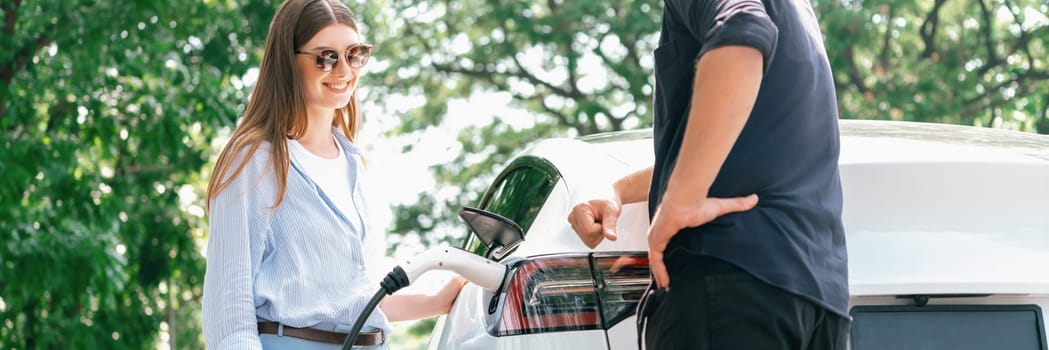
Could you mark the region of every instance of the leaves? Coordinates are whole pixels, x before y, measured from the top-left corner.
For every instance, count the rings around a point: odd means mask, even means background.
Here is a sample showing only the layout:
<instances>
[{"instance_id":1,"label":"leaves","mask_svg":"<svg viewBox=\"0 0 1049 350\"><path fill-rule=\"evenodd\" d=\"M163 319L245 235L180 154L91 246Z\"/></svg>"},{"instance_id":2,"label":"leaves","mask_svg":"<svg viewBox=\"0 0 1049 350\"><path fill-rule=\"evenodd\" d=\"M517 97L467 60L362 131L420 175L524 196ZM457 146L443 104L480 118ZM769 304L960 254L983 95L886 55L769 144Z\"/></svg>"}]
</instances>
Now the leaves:
<instances>
[{"instance_id":1,"label":"leaves","mask_svg":"<svg viewBox=\"0 0 1049 350\"><path fill-rule=\"evenodd\" d=\"M202 236L203 218L190 210L201 193L200 173L211 153L210 141L232 126L248 92L240 79L256 62L265 31L247 30L259 22L268 24L275 5L243 4L250 12L224 3L184 1L165 2L65 1L36 0L4 3L2 41L11 48L0 55L0 139L5 151L0 153L5 175L0 186L0 296L3 306L0 311L0 348L53 348L78 347L139 349L155 346L164 320L186 313L176 305L190 305L189 314L198 309L204 262L196 242ZM178 328L182 345L200 349L199 321Z\"/></svg>"},{"instance_id":2,"label":"leaves","mask_svg":"<svg viewBox=\"0 0 1049 350\"><path fill-rule=\"evenodd\" d=\"M815 7L820 14L828 49L838 84L839 105L843 118L910 120L986 126L1038 132L1037 125L1044 125L1046 116L1042 111L1048 102L1044 92L1049 90L1049 69L1045 61L1049 27L1045 15L1049 10L1046 5L1037 1L941 0L922 2L899 0L876 1L818 1Z\"/></svg>"},{"instance_id":3,"label":"leaves","mask_svg":"<svg viewBox=\"0 0 1049 350\"><path fill-rule=\"evenodd\" d=\"M443 123L447 117L474 119L476 115L447 116L448 101L467 98L476 92L499 92L511 95L511 108L524 109L535 117L531 126L513 126L500 120L462 131L460 138L464 151L454 161L433 168L439 184L460 190L449 196L422 194L417 203L398 207L393 232L431 244L455 241L448 233L462 231L454 213L460 206L476 203L496 168L524 145L542 137L579 135L651 125L651 52L654 48L662 9L659 1L565 1L533 2L400 0L391 2L368 2L361 11L364 18L378 18L366 32L382 47L375 52L382 68L372 68L364 83L375 100L388 100L409 96L423 99L422 107L401 111L398 105L387 106L387 113L402 114L402 124L391 132L409 134ZM396 249L401 238L395 236L389 249Z\"/></svg>"}]
</instances>

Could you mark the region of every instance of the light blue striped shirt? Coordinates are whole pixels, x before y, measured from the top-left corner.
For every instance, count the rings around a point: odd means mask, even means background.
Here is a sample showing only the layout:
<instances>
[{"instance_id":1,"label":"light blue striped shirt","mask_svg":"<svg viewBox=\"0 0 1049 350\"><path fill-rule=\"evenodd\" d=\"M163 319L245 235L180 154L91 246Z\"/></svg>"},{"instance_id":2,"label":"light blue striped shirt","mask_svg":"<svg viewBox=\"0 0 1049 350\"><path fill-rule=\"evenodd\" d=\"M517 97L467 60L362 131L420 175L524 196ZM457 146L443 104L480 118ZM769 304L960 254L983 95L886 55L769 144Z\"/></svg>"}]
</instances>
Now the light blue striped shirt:
<instances>
[{"instance_id":1,"label":"light blue striped shirt","mask_svg":"<svg viewBox=\"0 0 1049 350\"><path fill-rule=\"evenodd\" d=\"M334 132L349 164L352 195L358 212L346 214L359 216L351 219L341 213L292 156L284 200L278 208L270 209L276 198L276 182L269 155L269 143L264 143L247 162L243 172L210 203L207 266L204 286L202 319L206 344L209 349L261 349L257 328L257 321L268 320L299 328L310 327L347 333L379 285L367 277L362 242L367 229L360 223L368 222L360 182L361 167L359 150L340 133ZM365 329L378 328L389 334L391 330L388 319L377 309L368 319Z\"/></svg>"}]
</instances>

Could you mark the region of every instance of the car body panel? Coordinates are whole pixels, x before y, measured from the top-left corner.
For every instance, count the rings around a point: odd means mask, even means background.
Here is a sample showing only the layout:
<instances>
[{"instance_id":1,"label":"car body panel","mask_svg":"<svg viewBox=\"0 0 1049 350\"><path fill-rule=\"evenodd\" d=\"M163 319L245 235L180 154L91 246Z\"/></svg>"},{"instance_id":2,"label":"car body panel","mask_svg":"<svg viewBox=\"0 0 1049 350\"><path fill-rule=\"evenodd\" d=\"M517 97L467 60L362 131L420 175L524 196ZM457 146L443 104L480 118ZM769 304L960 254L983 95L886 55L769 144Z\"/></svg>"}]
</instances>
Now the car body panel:
<instances>
[{"instance_id":1,"label":"car body panel","mask_svg":"<svg viewBox=\"0 0 1049 350\"><path fill-rule=\"evenodd\" d=\"M634 315L625 319L618 324L610 328L608 331L609 350L637 350L637 327L636 323L637 319Z\"/></svg>"},{"instance_id":2,"label":"car body panel","mask_svg":"<svg viewBox=\"0 0 1049 350\"><path fill-rule=\"evenodd\" d=\"M841 155L839 160L845 204L843 213L849 250L850 305L905 305L917 303L911 296L926 296L928 305L1034 305L1049 311L1049 136L999 130L925 123L842 120L841 124ZM521 258L554 253L647 251L648 203L627 204L618 223L619 240L605 241L592 250L581 243L565 220L574 203L611 196L611 184L622 176L652 164L651 130L602 134L578 139L553 139L537 142L518 155L546 159L557 169L560 179L525 236L525 240L511 256ZM637 347L633 316L609 328L606 340L601 330L494 337L483 331L485 311L458 301L442 327L435 330L430 349L458 349L476 343L491 349L632 349ZM479 287L466 286L461 297L479 293Z\"/></svg>"}]
</instances>

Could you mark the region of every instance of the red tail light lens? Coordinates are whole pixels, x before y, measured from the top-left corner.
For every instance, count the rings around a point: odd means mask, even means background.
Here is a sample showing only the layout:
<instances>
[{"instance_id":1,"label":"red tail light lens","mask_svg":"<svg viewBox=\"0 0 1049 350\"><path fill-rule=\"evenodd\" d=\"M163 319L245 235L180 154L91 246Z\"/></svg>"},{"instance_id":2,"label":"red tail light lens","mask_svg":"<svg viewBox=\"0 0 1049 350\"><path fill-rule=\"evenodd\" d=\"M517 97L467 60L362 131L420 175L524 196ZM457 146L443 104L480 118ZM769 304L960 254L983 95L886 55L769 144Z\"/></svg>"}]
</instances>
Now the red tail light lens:
<instances>
[{"instance_id":1,"label":"red tail light lens","mask_svg":"<svg viewBox=\"0 0 1049 350\"><path fill-rule=\"evenodd\" d=\"M646 253L617 254L595 253L592 258L598 296L601 302L603 319L605 324L603 328L608 329L628 317L635 314L636 307L648 286L651 279L648 258Z\"/></svg>"},{"instance_id":2,"label":"red tail light lens","mask_svg":"<svg viewBox=\"0 0 1049 350\"><path fill-rule=\"evenodd\" d=\"M633 314L637 304L649 281L647 256L643 253L632 252L623 254L570 254L536 257L519 263L508 287L501 314L493 330L499 336L578 330L607 329Z\"/></svg>"}]
</instances>

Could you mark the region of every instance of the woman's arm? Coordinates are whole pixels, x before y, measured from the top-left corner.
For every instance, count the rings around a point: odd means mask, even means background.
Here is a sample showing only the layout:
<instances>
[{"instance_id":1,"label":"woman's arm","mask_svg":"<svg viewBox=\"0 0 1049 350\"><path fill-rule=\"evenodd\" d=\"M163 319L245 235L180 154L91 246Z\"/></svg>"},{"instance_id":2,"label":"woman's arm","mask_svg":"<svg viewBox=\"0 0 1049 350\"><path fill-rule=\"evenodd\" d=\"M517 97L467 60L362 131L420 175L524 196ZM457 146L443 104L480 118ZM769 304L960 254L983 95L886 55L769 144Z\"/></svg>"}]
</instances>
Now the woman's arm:
<instances>
[{"instance_id":1,"label":"woman's arm","mask_svg":"<svg viewBox=\"0 0 1049 350\"><path fill-rule=\"evenodd\" d=\"M209 232L202 309L203 334L208 349L262 349L258 333L253 291L253 269L257 267L264 245L258 232L252 232L252 222L259 216L253 208L257 207L258 191L251 190L255 177L250 163L235 181L212 200L209 215Z\"/></svg>"},{"instance_id":2,"label":"woman's arm","mask_svg":"<svg viewBox=\"0 0 1049 350\"><path fill-rule=\"evenodd\" d=\"M379 306L382 311L391 322L421 319L440 315L448 313L460 290L468 281L462 277L454 276L447 281L435 294L393 294L386 297Z\"/></svg>"}]
</instances>

